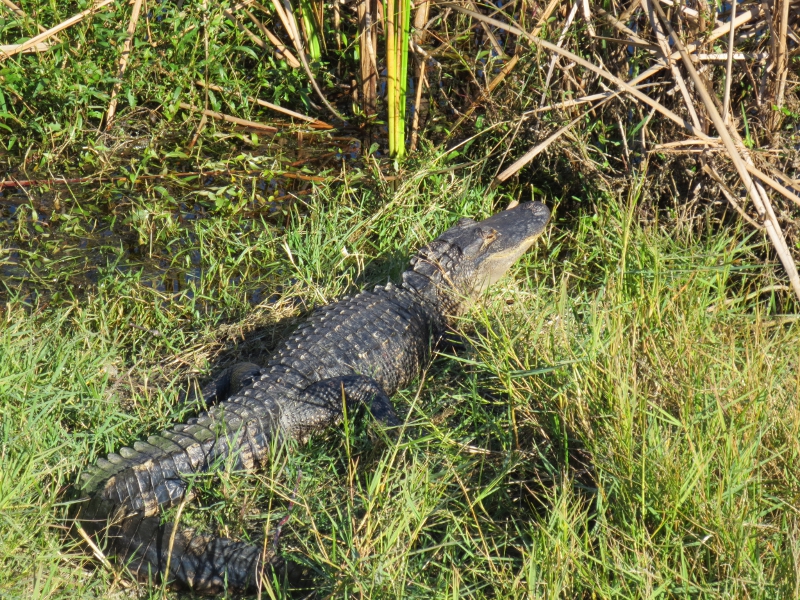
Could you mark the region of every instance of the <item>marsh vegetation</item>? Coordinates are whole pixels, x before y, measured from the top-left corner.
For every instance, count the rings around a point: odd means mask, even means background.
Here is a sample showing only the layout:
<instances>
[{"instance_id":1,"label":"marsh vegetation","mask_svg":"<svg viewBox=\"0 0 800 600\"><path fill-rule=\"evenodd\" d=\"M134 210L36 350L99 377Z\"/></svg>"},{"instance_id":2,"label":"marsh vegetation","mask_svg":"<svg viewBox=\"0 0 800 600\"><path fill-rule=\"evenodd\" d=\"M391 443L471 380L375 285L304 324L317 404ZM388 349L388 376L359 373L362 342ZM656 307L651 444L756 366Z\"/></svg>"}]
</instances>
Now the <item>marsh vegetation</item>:
<instances>
[{"instance_id":1,"label":"marsh vegetation","mask_svg":"<svg viewBox=\"0 0 800 600\"><path fill-rule=\"evenodd\" d=\"M74 24L22 50L26 40L92 7L88 3L32 1L0 4L0 321L0 597L181 597L176 591L132 583L121 565L105 563L71 532L67 512L80 471L99 457L200 411L184 391L238 360L264 362L277 342L315 306L398 276L411 252L462 216L483 218L517 200L544 200L555 216L540 241L462 322L458 344L443 347L420 379L394 399L407 431L400 440L386 440L362 417L310 443L278 451L268 472L245 474L225 470L196 479L199 498L180 517L188 525L259 543L278 543L286 556L307 566L311 577L302 590L266 581L262 597L460 598L465 597L796 597L800 588L798 499L800 343L792 266L800 254L797 221L797 2L727 4L663 2L663 18L651 2L531 2L404 5L391 38L412 48L393 68L406 76L390 85L384 10L374 2L296 3L291 24L271 4L189 2L101 3ZM694 58L696 81L677 50L667 24ZM725 144L712 116L722 117L732 144ZM560 58L540 38L572 54ZM649 102L608 78L619 78Z\"/></svg>"}]
</instances>

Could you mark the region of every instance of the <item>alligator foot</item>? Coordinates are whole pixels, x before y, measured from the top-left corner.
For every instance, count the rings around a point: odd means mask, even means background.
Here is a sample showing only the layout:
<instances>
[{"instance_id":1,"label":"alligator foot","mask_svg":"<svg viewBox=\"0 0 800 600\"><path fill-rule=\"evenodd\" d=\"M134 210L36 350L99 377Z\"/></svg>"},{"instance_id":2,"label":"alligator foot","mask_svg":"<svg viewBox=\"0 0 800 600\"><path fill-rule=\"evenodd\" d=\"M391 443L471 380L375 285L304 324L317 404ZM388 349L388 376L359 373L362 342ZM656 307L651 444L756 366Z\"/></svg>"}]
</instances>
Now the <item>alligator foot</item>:
<instances>
[{"instance_id":1,"label":"alligator foot","mask_svg":"<svg viewBox=\"0 0 800 600\"><path fill-rule=\"evenodd\" d=\"M306 388L294 402L295 406L289 407L283 413L284 427L302 439L314 432L339 422L343 419L346 410L353 411L363 404L377 421L387 427L396 427L403 424L397 416L389 398L380 385L373 378L357 375L348 375L319 381Z\"/></svg>"}]
</instances>

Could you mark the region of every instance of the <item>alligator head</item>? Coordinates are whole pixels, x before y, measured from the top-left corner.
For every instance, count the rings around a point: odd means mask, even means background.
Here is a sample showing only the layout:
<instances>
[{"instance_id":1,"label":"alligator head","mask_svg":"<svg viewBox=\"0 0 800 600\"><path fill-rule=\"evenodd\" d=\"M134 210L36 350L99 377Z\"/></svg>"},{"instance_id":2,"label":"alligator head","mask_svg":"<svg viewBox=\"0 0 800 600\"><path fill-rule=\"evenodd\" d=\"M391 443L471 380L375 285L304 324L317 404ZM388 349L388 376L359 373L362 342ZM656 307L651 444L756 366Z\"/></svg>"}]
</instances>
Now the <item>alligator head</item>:
<instances>
[{"instance_id":1,"label":"alligator head","mask_svg":"<svg viewBox=\"0 0 800 600\"><path fill-rule=\"evenodd\" d=\"M543 231L550 218L550 212L545 205L537 202L526 202L496 214L482 221L465 218L420 250L411 261L412 268L403 275L404 285L428 296L435 293L438 302L447 314L460 313L465 299L477 297L481 292L500 279L513 264L524 254Z\"/></svg>"}]
</instances>

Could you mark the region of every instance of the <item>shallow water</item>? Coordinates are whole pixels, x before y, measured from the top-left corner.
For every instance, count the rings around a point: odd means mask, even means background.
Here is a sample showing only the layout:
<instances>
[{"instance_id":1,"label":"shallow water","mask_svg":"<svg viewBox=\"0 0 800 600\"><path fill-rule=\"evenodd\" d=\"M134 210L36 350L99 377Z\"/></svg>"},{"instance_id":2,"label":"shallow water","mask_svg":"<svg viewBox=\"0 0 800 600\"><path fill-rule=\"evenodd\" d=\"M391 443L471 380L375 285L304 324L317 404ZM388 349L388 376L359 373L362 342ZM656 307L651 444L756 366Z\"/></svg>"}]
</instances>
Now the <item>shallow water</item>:
<instances>
[{"instance_id":1,"label":"shallow water","mask_svg":"<svg viewBox=\"0 0 800 600\"><path fill-rule=\"evenodd\" d=\"M253 156L269 157L270 169L224 169L225 161L216 162L223 169L194 168L184 160L173 162L164 174L131 175L129 165L120 165L111 176L105 174L103 179L87 174L72 174L66 182L45 178L0 190L0 303L16 298L32 308L54 300L79 296L94 289L103 273L113 269L122 274L135 274L143 284L163 294L192 294L207 273L201 259L198 228L214 219L224 218L231 231L243 236L265 225L282 230L291 210L304 211L303 197L313 193L314 181L323 181L331 171L362 166L360 141L352 137L314 136L312 140L286 133L270 138L262 147L245 149ZM256 287L246 290L249 303L257 304L269 298L270 291ZM141 148L130 146L116 158L129 161ZM244 276L229 280L233 285L247 285Z\"/></svg>"}]
</instances>

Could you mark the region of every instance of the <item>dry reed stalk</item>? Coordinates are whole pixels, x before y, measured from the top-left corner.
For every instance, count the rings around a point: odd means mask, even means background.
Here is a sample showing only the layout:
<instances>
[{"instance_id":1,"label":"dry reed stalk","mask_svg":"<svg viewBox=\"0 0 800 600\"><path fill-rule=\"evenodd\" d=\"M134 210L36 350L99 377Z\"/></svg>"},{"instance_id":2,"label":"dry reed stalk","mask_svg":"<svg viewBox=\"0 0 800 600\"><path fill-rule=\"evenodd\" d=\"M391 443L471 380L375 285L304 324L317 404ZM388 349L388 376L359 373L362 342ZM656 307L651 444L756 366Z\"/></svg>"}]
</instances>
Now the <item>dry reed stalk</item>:
<instances>
[{"instance_id":1,"label":"dry reed stalk","mask_svg":"<svg viewBox=\"0 0 800 600\"><path fill-rule=\"evenodd\" d=\"M741 14L734 20L712 31L704 42L712 42L728 33L732 25L738 27L746 23L751 19L760 14L760 9L751 9ZM639 88L639 84L649 78L661 71L667 65L664 63L657 63L627 82L627 85L633 88ZM593 101L602 97L610 97L614 92L605 92L605 93L588 96L586 101ZM696 42L688 45L688 51L693 52L702 46L702 42ZM675 59L679 57L679 53L676 51L670 55L670 59ZM675 120L660 109L656 109L662 114L674 121ZM634 2L630 5L638 8L638 3ZM641 100L653 106L653 105L639 97L637 98ZM566 105L573 101L568 101L565 103L560 103ZM698 55L691 54L694 57Z\"/></svg>"},{"instance_id":2,"label":"dry reed stalk","mask_svg":"<svg viewBox=\"0 0 800 600\"><path fill-rule=\"evenodd\" d=\"M332 125L311 117L263 100L240 94L239 92L232 90L227 90L219 86L198 80L194 84L202 88L207 88L225 94L233 94L249 102L281 113L310 123L312 127L320 129L333 129Z\"/></svg>"},{"instance_id":3,"label":"dry reed stalk","mask_svg":"<svg viewBox=\"0 0 800 600\"><path fill-rule=\"evenodd\" d=\"M133 4L132 11L123 45L123 49L120 56L117 74L118 81L113 86L110 100L106 115L106 124L105 128L107 131L111 128L115 114L117 105L117 95L119 92L124 74L126 70L136 29L140 15L142 0L133 0Z\"/></svg>"},{"instance_id":4,"label":"dry reed stalk","mask_svg":"<svg viewBox=\"0 0 800 600\"><path fill-rule=\"evenodd\" d=\"M654 0L639 0L643 9L648 16L651 26L655 33L664 60L668 64L674 79L677 84L685 103L687 109L694 125L697 129L701 129L701 125L693 104L693 100L691 96L678 66L674 63L670 57L671 53L669 48L669 44L662 28L654 11Z\"/></svg>"},{"instance_id":5,"label":"dry reed stalk","mask_svg":"<svg viewBox=\"0 0 800 600\"><path fill-rule=\"evenodd\" d=\"M683 17L692 22L699 23L701 19L701 15L698 10L689 7L679 2L673 2L670 0L661 0L661 3L677 10ZM715 20L715 25L722 25L719 21Z\"/></svg>"},{"instance_id":6,"label":"dry reed stalk","mask_svg":"<svg viewBox=\"0 0 800 600\"><path fill-rule=\"evenodd\" d=\"M718 185L720 190L731 205L741 217L757 230L763 231L765 227L750 217L743 209L741 201L737 200L733 192L727 185L719 174L711 167L707 164L703 164L703 171L713 179Z\"/></svg>"},{"instance_id":7,"label":"dry reed stalk","mask_svg":"<svg viewBox=\"0 0 800 600\"><path fill-rule=\"evenodd\" d=\"M183 510L189 498L189 491L183 498L178 507L169 540L167 550L167 558L164 573L169 573L175 539L178 529L178 527ZM162 598L166 598L166 591L167 579L165 576L162 586Z\"/></svg>"},{"instance_id":8,"label":"dry reed stalk","mask_svg":"<svg viewBox=\"0 0 800 600\"><path fill-rule=\"evenodd\" d=\"M239 30L246 35L257 46L263 50L268 50L269 48L268 44L261 38L248 29L235 15L232 10L225 9L223 12L224 16L234 23ZM283 58L280 52L276 48L275 53L279 59Z\"/></svg>"},{"instance_id":9,"label":"dry reed stalk","mask_svg":"<svg viewBox=\"0 0 800 600\"><path fill-rule=\"evenodd\" d=\"M735 61L741 61L745 60L756 61L763 61L769 58L769 54L765 52L759 53L753 53L733 52L732 56L728 52L723 53L696 53L691 55L694 62L727 62L731 58Z\"/></svg>"},{"instance_id":10,"label":"dry reed stalk","mask_svg":"<svg viewBox=\"0 0 800 600\"><path fill-rule=\"evenodd\" d=\"M270 42L276 49L275 55L280 59L286 60L287 64L293 68L298 68L301 66L298 60L279 38L248 10L244 9L245 13L261 32Z\"/></svg>"},{"instance_id":11,"label":"dry reed stalk","mask_svg":"<svg viewBox=\"0 0 800 600\"><path fill-rule=\"evenodd\" d=\"M575 0L572 8L566 20L556 44L560 48L564 41L569 28L577 12L578 7L582 0ZM544 91L540 99L540 105L544 104L551 79L559 57L558 55L553 55L549 64L544 86ZM481 14L476 11L471 11L475 14Z\"/></svg>"},{"instance_id":12,"label":"dry reed stalk","mask_svg":"<svg viewBox=\"0 0 800 600\"><path fill-rule=\"evenodd\" d=\"M27 14L18 6L9 0L0 0L1 2L20 18L26 18Z\"/></svg>"},{"instance_id":13,"label":"dry reed stalk","mask_svg":"<svg viewBox=\"0 0 800 600\"><path fill-rule=\"evenodd\" d=\"M752 180L746 162L739 153L736 147L731 130L727 127L699 76L684 45L674 30L659 4L654 2L654 7L680 54L686 69L692 79L704 105L723 143L759 214L764 220L765 227L777 254L786 271L795 294L800 300L800 277L768 197L763 187ZM752 162L749 155L745 155L748 162ZM738 133L733 129L733 134L738 138Z\"/></svg>"},{"instance_id":14,"label":"dry reed stalk","mask_svg":"<svg viewBox=\"0 0 800 600\"><path fill-rule=\"evenodd\" d=\"M257 122L239 118L206 109L200 109L183 102L179 103L180 108L193 112L196 112L211 118L228 122L241 126L270 133L274 133L278 131L276 127Z\"/></svg>"},{"instance_id":15,"label":"dry reed stalk","mask_svg":"<svg viewBox=\"0 0 800 600\"><path fill-rule=\"evenodd\" d=\"M561 0L550 0L550 1L540 17L531 33L533 35L538 35L535 30L541 30L548 20L557 6L559 5ZM539 31L540 35L541 31Z\"/></svg>"},{"instance_id":16,"label":"dry reed stalk","mask_svg":"<svg viewBox=\"0 0 800 600\"><path fill-rule=\"evenodd\" d=\"M763 172L753 165L746 161L745 165L749 173L768 185L788 199L800 207L800 197Z\"/></svg>"},{"instance_id":17,"label":"dry reed stalk","mask_svg":"<svg viewBox=\"0 0 800 600\"><path fill-rule=\"evenodd\" d=\"M187 149L190 150L195 146L201 134L207 123L208 118L207 115L203 114L199 123L188 145L187 144Z\"/></svg>"},{"instance_id":18,"label":"dry reed stalk","mask_svg":"<svg viewBox=\"0 0 800 600\"><path fill-rule=\"evenodd\" d=\"M596 7L594 11L616 29L629 37L631 41L645 47L654 47L653 45L639 36L621 21L601 8Z\"/></svg>"},{"instance_id":19,"label":"dry reed stalk","mask_svg":"<svg viewBox=\"0 0 800 600\"><path fill-rule=\"evenodd\" d=\"M778 35L778 54L776 58L776 71L775 75L777 82L777 89L775 95L775 103L778 110L783 106L785 87L788 71L788 64L787 41L789 14L789 8L790 4L789 0L779 0L781 3L780 29ZM780 112L774 111L779 119Z\"/></svg>"},{"instance_id":20,"label":"dry reed stalk","mask_svg":"<svg viewBox=\"0 0 800 600\"><path fill-rule=\"evenodd\" d=\"M486 36L498 57L505 57L505 52L494 35L489 28L485 23L480 23L483 29ZM467 5L473 10L477 10L477 8L472 0L467 0Z\"/></svg>"},{"instance_id":21,"label":"dry reed stalk","mask_svg":"<svg viewBox=\"0 0 800 600\"><path fill-rule=\"evenodd\" d=\"M426 26L429 16L430 4L430 0L422 0L416 3L417 9L414 15L413 30L412 34L415 43L419 45L425 43L426 33Z\"/></svg>"},{"instance_id":22,"label":"dry reed stalk","mask_svg":"<svg viewBox=\"0 0 800 600\"><path fill-rule=\"evenodd\" d=\"M426 83L425 68L425 64L423 60L419 60L418 75L417 79L418 81L416 92L412 121L410 143L409 150L413 153L416 149L418 138L419 116L423 87Z\"/></svg>"},{"instance_id":23,"label":"dry reed stalk","mask_svg":"<svg viewBox=\"0 0 800 600\"><path fill-rule=\"evenodd\" d=\"M739 15L736 19L721 26L713 30L703 41L690 43L686 47L687 52L691 54L701 47L702 45L716 40L722 37L728 33L731 27L740 27L761 13L761 8L753 8ZM629 84L634 85L651 77L662 70L667 65L662 63L657 63L630 81ZM679 51L674 51L670 56L671 61L680 57Z\"/></svg>"},{"instance_id":24,"label":"dry reed stalk","mask_svg":"<svg viewBox=\"0 0 800 600\"><path fill-rule=\"evenodd\" d=\"M58 33L78 23L88 16L113 3L116 0L102 0L90 8L83 11L55 26L41 33L18 45L15 50L0 57L1 61L13 55L24 52L29 48L34 47L38 44L54 36Z\"/></svg>"},{"instance_id":25,"label":"dry reed stalk","mask_svg":"<svg viewBox=\"0 0 800 600\"><path fill-rule=\"evenodd\" d=\"M340 33L341 27L341 16L340 5L338 0L334 0L333 5L333 26L336 38L337 46L337 50L341 51L341 37Z\"/></svg>"},{"instance_id":26,"label":"dry reed stalk","mask_svg":"<svg viewBox=\"0 0 800 600\"><path fill-rule=\"evenodd\" d=\"M601 40L619 44L633 46L645 49L654 52L660 52L660 48L657 46L649 43L636 40L630 40L619 38L615 38L597 35L593 36L597 40Z\"/></svg>"},{"instance_id":27,"label":"dry reed stalk","mask_svg":"<svg viewBox=\"0 0 800 600\"><path fill-rule=\"evenodd\" d=\"M793 178L789 176L780 170L774 167L770 166L769 170L778 178L784 180L787 184L795 187L800 186L800 179Z\"/></svg>"},{"instance_id":28,"label":"dry reed stalk","mask_svg":"<svg viewBox=\"0 0 800 600\"><path fill-rule=\"evenodd\" d=\"M297 48L294 37L295 35L294 30L289 20L282 3L281 0L273 0L272 5L293 45Z\"/></svg>"},{"instance_id":29,"label":"dry reed stalk","mask_svg":"<svg viewBox=\"0 0 800 600\"><path fill-rule=\"evenodd\" d=\"M267 28L248 11L248 15L251 19L267 38L276 49L276 56L280 59L286 60L287 64L293 68L301 68L301 63L294 55L290 49L286 46L274 32ZM264 14L271 16L270 11L264 6L254 0L245 0L232 6L231 10L238 10L244 7L254 6ZM276 7L279 17L282 13L279 12Z\"/></svg>"},{"instance_id":30,"label":"dry reed stalk","mask_svg":"<svg viewBox=\"0 0 800 600\"><path fill-rule=\"evenodd\" d=\"M586 22L589 34L592 38L596 37L596 33L592 22L591 11L589 3L589 0L582 0L583 16Z\"/></svg>"},{"instance_id":31,"label":"dry reed stalk","mask_svg":"<svg viewBox=\"0 0 800 600\"><path fill-rule=\"evenodd\" d=\"M574 107L585 103L599 101L614 95L614 92L601 92L598 93L567 100L542 107L531 109L522 113L522 117L543 112ZM655 82L657 83L643 84L635 86L638 91L646 88L662 86L662 82Z\"/></svg>"},{"instance_id":32,"label":"dry reed stalk","mask_svg":"<svg viewBox=\"0 0 800 600\"><path fill-rule=\"evenodd\" d=\"M718 148L718 144L713 141L698 139L687 139L685 140L681 140L663 143L657 145L650 151L655 152L662 150L688 146L703 146L704 151L713 148Z\"/></svg>"},{"instance_id":33,"label":"dry reed stalk","mask_svg":"<svg viewBox=\"0 0 800 600\"><path fill-rule=\"evenodd\" d=\"M377 0L359 0L357 7L358 29L358 37L360 52L361 98L361 106L365 116L369 119L377 114L377 92L379 75L377 65Z\"/></svg>"},{"instance_id":34,"label":"dry reed stalk","mask_svg":"<svg viewBox=\"0 0 800 600\"><path fill-rule=\"evenodd\" d=\"M36 53L45 52L50 49L51 45L46 42L42 42L32 46L28 47L19 52L18 48L23 44L0 45L0 55L8 55L5 57L9 57L14 54L23 53Z\"/></svg>"},{"instance_id":35,"label":"dry reed stalk","mask_svg":"<svg viewBox=\"0 0 800 600\"><path fill-rule=\"evenodd\" d=\"M619 17L620 22L627 22L628 20L635 11L639 9L639 7L635 1L632 1L629 6L625 9Z\"/></svg>"},{"instance_id":36,"label":"dry reed stalk","mask_svg":"<svg viewBox=\"0 0 800 600\"><path fill-rule=\"evenodd\" d=\"M518 61L518 55L514 55L503 67L500 72L492 80L487 87L476 100L475 99L463 114L462 114L451 129L449 135L452 135L460 126L480 105L502 82L505 78L515 67Z\"/></svg>"},{"instance_id":37,"label":"dry reed stalk","mask_svg":"<svg viewBox=\"0 0 800 600\"><path fill-rule=\"evenodd\" d=\"M729 33L728 44L728 50L725 85L724 90L722 118L726 125L730 123L730 117L729 113L730 105L730 92L732 80L732 73L735 44L735 26L731 26ZM736 8L737 2L734 0L731 6L731 21L734 22L736 15Z\"/></svg>"},{"instance_id":38,"label":"dry reed stalk","mask_svg":"<svg viewBox=\"0 0 800 600\"><path fill-rule=\"evenodd\" d=\"M519 28L470 10L449 2L441 2L440 6L451 8L478 20L483 20L489 24L526 39L536 46L561 55L604 78L612 82L624 91L642 102L677 124L688 129L693 134L704 139L708 137L701 131L658 102L641 92L630 82L626 82L604 69L595 65L575 54L547 41L532 35ZM607 92L608 96L613 96L616 92Z\"/></svg>"},{"instance_id":39,"label":"dry reed stalk","mask_svg":"<svg viewBox=\"0 0 800 600\"><path fill-rule=\"evenodd\" d=\"M503 182L514 175L554 142L563 135L578 122L586 117L586 116L597 107L593 107L574 119L569 123L535 146L496 176L493 185ZM604 102L611 100L611 98L607 98Z\"/></svg>"},{"instance_id":40,"label":"dry reed stalk","mask_svg":"<svg viewBox=\"0 0 800 600\"><path fill-rule=\"evenodd\" d=\"M416 149L418 140L419 112L421 103L423 88L426 84L426 77L425 72L426 64L425 55L419 56L415 54L415 60L417 64L417 85L414 104L411 128L411 132L409 149L413 153ZM430 8L430 0L421 0L417 5L417 9L414 14L412 34L411 41L413 50L420 49L421 44L424 44L427 36L427 26Z\"/></svg>"},{"instance_id":41,"label":"dry reed stalk","mask_svg":"<svg viewBox=\"0 0 800 600\"><path fill-rule=\"evenodd\" d=\"M309 82L317 95L328 110L339 120L346 123L346 119L331 105L319 87L308 63L297 23L294 17L294 11L290 0L282 0L284 5L281 5L281 0L273 0L273 4L287 31L300 59L301 64L307 75Z\"/></svg>"},{"instance_id":42,"label":"dry reed stalk","mask_svg":"<svg viewBox=\"0 0 800 600\"><path fill-rule=\"evenodd\" d=\"M1 2L20 18L25 19L30 18L25 11L24 11L18 6L10 0L0 0ZM38 30L41 32L45 32L47 30L41 24L37 23L36 25ZM53 36L53 38L56 42L60 42L57 36ZM28 50L28 53L32 51L37 52L44 51L42 50ZM16 44L8 46L16 46Z\"/></svg>"}]
</instances>

